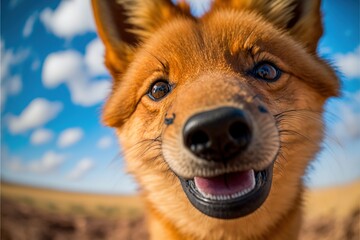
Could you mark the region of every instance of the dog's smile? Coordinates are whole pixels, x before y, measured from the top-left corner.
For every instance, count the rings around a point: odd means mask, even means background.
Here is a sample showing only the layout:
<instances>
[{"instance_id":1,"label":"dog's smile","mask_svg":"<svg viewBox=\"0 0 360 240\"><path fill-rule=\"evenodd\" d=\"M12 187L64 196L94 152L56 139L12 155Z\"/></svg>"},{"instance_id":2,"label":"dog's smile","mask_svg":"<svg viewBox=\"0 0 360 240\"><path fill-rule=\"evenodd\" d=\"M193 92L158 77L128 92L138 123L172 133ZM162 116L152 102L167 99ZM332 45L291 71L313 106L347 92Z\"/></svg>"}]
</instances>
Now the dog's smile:
<instances>
[{"instance_id":1,"label":"dog's smile","mask_svg":"<svg viewBox=\"0 0 360 240\"><path fill-rule=\"evenodd\" d=\"M185 179L178 176L181 182L183 189L193 206L203 213L211 217L226 219L231 219L245 216L253 212L260 207L267 197L270 190L272 179L272 172L273 164L262 171L255 171L251 169L246 171L228 173L212 177L195 177L192 179Z\"/></svg>"}]
</instances>

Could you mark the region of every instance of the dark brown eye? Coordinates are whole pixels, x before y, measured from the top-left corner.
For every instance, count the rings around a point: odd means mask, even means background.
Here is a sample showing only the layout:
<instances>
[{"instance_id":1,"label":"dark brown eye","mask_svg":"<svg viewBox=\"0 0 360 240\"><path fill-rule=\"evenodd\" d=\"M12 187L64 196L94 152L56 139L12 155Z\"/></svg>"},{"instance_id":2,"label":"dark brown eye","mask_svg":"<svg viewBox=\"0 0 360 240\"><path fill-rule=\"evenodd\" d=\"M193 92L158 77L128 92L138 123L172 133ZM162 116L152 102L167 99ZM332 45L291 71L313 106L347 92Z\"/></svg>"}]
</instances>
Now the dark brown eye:
<instances>
[{"instance_id":1,"label":"dark brown eye","mask_svg":"<svg viewBox=\"0 0 360 240\"><path fill-rule=\"evenodd\" d=\"M150 98L155 101L159 100L166 96L170 91L171 89L171 85L165 80L160 80L156 82L151 86L149 93Z\"/></svg>"},{"instance_id":2,"label":"dark brown eye","mask_svg":"<svg viewBox=\"0 0 360 240\"><path fill-rule=\"evenodd\" d=\"M281 71L274 65L270 63L265 62L256 65L253 71L254 76L261 79L269 82L273 82L277 80L281 75Z\"/></svg>"}]
</instances>

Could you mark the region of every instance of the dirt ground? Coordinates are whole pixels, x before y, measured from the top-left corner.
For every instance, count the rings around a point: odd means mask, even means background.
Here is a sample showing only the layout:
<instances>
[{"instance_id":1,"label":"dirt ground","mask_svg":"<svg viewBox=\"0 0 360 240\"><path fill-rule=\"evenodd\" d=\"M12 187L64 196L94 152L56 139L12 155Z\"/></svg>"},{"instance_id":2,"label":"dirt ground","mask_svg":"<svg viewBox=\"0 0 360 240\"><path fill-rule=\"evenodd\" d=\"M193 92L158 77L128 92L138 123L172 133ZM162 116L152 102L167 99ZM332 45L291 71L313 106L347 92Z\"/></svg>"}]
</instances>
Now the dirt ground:
<instances>
[{"instance_id":1,"label":"dirt ground","mask_svg":"<svg viewBox=\"0 0 360 240\"><path fill-rule=\"evenodd\" d=\"M79 211L79 206L76 208L71 208L73 212L62 209L58 211L56 206L48 205L48 209L39 207L27 198L20 199L13 196L7 197L2 194L1 199L1 234L0 239L5 240L61 240L65 239L88 240L106 240L114 239L118 240L145 239L149 239L146 230L144 217L140 214L124 215L125 214L113 215L89 214ZM318 192L309 194L307 201L312 206L305 209L305 221L301 233L301 240L328 240L360 240L360 200L359 183L348 188L342 188L342 191L337 190ZM326 202L319 202L323 200L327 198Z\"/></svg>"},{"instance_id":2,"label":"dirt ground","mask_svg":"<svg viewBox=\"0 0 360 240\"><path fill-rule=\"evenodd\" d=\"M301 232L301 240L360 240L360 207L351 212L348 216L341 220L333 218L327 216L319 217L310 221L306 221Z\"/></svg>"},{"instance_id":3,"label":"dirt ground","mask_svg":"<svg viewBox=\"0 0 360 240\"><path fill-rule=\"evenodd\" d=\"M118 220L87 216L77 216L54 214L47 212L41 211L35 208L3 198L1 202L1 240L68 240L72 239L81 240L91 240L124 239L135 240L148 238L144 226L144 220L142 217L126 220L122 219Z\"/></svg>"}]
</instances>

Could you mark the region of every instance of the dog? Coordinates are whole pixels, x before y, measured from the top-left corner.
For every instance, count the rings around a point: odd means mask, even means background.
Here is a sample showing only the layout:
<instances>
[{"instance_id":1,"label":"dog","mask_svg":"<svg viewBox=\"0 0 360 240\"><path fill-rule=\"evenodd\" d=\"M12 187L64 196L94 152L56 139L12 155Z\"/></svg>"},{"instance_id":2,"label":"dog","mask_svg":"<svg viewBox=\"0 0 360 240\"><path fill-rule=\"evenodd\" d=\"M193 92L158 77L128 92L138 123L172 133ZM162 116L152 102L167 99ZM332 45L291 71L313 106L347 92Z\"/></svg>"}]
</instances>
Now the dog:
<instances>
[{"instance_id":1,"label":"dog","mask_svg":"<svg viewBox=\"0 0 360 240\"><path fill-rule=\"evenodd\" d=\"M302 221L302 197L304 189L303 178L308 165L318 152L323 136L323 105L328 98L338 95L340 83L332 67L318 56L316 51L318 42L323 32L320 5L320 0L214 0L209 10L200 17L192 16L192 10L185 1L174 2L170 0L92 0L93 11L99 35L105 46L105 63L113 78L113 89L103 108L103 122L108 126L115 128L122 147L128 171L133 174L140 187L141 195L145 203L150 239L297 239Z\"/></svg>"}]
</instances>

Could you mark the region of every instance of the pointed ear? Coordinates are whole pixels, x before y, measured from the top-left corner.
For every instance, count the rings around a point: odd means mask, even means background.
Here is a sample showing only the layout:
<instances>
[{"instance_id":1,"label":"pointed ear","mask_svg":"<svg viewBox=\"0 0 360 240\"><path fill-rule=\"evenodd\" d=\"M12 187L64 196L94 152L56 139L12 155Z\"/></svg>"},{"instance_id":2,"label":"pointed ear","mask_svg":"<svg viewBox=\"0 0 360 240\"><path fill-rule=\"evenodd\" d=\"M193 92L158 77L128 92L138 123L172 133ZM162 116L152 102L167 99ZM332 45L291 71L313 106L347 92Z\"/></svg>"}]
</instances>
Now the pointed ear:
<instances>
[{"instance_id":1,"label":"pointed ear","mask_svg":"<svg viewBox=\"0 0 360 240\"><path fill-rule=\"evenodd\" d=\"M132 59L134 53L139 45L163 24L172 18L177 16L186 14L190 16L189 9L184 2L176 6L169 0L155 0L151 1L137 0L92 0L92 5L96 24L99 35L105 45L105 63L111 73L114 77L126 70L128 64Z\"/></svg>"},{"instance_id":2,"label":"pointed ear","mask_svg":"<svg viewBox=\"0 0 360 240\"><path fill-rule=\"evenodd\" d=\"M228 8L245 9L257 12L280 29L287 31L311 53L315 53L318 42L323 32L320 7L322 0L245 0L241 1L237 0L214 0L213 9L220 8Z\"/></svg>"}]
</instances>

